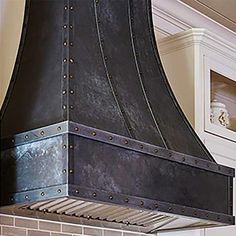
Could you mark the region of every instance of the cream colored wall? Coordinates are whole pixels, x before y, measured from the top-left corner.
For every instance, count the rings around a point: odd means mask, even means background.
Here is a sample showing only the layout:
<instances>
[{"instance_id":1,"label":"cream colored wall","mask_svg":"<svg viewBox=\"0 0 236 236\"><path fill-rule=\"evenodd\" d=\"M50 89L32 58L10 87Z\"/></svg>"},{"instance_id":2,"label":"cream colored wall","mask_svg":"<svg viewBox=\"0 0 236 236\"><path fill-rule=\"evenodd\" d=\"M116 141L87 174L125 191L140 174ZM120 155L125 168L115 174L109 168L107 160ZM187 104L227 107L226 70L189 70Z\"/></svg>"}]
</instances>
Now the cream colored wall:
<instances>
[{"instance_id":1,"label":"cream colored wall","mask_svg":"<svg viewBox=\"0 0 236 236\"><path fill-rule=\"evenodd\" d=\"M15 61L20 39L23 20L25 0L0 0L0 107L1 107L11 76L13 69Z\"/></svg>"}]
</instances>

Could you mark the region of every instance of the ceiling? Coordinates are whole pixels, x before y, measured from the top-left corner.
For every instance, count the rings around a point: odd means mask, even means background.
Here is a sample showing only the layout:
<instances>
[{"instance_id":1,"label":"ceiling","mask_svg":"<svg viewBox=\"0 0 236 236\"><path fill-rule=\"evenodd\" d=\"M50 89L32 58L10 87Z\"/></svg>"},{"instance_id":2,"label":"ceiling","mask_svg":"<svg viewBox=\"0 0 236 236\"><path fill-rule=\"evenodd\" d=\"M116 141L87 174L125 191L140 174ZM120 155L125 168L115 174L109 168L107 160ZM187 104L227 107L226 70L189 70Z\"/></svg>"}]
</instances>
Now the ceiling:
<instances>
[{"instance_id":1,"label":"ceiling","mask_svg":"<svg viewBox=\"0 0 236 236\"><path fill-rule=\"evenodd\" d=\"M206 15L221 24L235 32L236 32L236 0L180 0L195 9Z\"/></svg>"}]
</instances>

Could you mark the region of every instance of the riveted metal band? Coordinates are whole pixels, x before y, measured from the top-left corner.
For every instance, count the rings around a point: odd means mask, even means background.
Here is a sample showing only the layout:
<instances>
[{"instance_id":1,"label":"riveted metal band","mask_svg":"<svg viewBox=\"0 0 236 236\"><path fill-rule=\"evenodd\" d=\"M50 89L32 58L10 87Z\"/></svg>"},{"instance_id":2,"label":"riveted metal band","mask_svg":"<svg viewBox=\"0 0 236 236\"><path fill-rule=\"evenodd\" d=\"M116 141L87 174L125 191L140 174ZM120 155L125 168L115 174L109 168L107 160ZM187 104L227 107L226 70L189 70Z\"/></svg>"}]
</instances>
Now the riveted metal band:
<instances>
[{"instance_id":1,"label":"riveted metal band","mask_svg":"<svg viewBox=\"0 0 236 236\"><path fill-rule=\"evenodd\" d=\"M31 190L23 192L17 193L13 193L10 195L9 196L9 203L14 204L25 202L26 204L31 202L38 201L48 200L51 198L67 196L68 192L68 185L66 184L62 184L64 185L60 185L49 187L43 188L35 190Z\"/></svg>"},{"instance_id":2,"label":"riveted metal band","mask_svg":"<svg viewBox=\"0 0 236 236\"><path fill-rule=\"evenodd\" d=\"M105 203L111 205L120 205L134 209L140 210L144 210L152 212L163 213L170 216L177 215L193 218L199 218L206 221L206 223L210 224L227 225L234 225L235 219L233 216L209 211L200 209L173 204L167 202L151 200L151 199L137 197L116 193L93 189L72 185L65 184L56 186L44 188L38 190L34 190L13 194L9 196L9 200L11 204L15 204L24 202L26 206L31 203L37 201L41 201L60 198L65 197L82 200L100 203Z\"/></svg>"},{"instance_id":3,"label":"riveted metal band","mask_svg":"<svg viewBox=\"0 0 236 236\"><path fill-rule=\"evenodd\" d=\"M217 222L225 224L234 224L234 217L232 216L200 209L193 208L169 203L168 202L158 201L153 200L144 198L136 197L120 194L103 191L95 189L91 189L73 185L69 185L69 195L78 197L86 200L90 199L93 201L97 201L106 202L110 204L116 204L120 205L121 204L133 208L143 210L141 209L146 209L152 211L164 212L168 214L174 214L186 216L196 218L198 217L207 221L212 221L212 223Z\"/></svg>"},{"instance_id":4,"label":"riveted metal band","mask_svg":"<svg viewBox=\"0 0 236 236\"><path fill-rule=\"evenodd\" d=\"M67 133L68 131L68 124L69 124L66 120L65 122L61 122L56 124L40 128L25 132L24 132L8 138L1 139L1 150L5 150L11 148L28 143L44 139L62 134Z\"/></svg>"},{"instance_id":5,"label":"riveted metal band","mask_svg":"<svg viewBox=\"0 0 236 236\"><path fill-rule=\"evenodd\" d=\"M75 143L74 140L74 138L70 135L68 135L68 163L67 167L68 165L68 177L69 183L73 183L74 181L74 177L76 173L77 170L75 169L74 162L74 157L75 149L78 148Z\"/></svg>"},{"instance_id":6,"label":"riveted metal band","mask_svg":"<svg viewBox=\"0 0 236 236\"><path fill-rule=\"evenodd\" d=\"M68 11L69 13L68 32L69 36L68 45L69 54L68 63L68 85L67 89L68 93L68 119L70 119L70 113L74 111L74 95L76 92L74 86L74 80L77 78L74 78L74 75L75 67L78 66L77 59L75 56L73 49L74 45L75 47L76 42L74 42L74 30L75 32L74 26L75 28L74 19L74 14L78 14L78 10L75 5L74 3L75 2L70 0L69 3L69 7Z\"/></svg>"},{"instance_id":7,"label":"riveted metal band","mask_svg":"<svg viewBox=\"0 0 236 236\"><path fill-rule=\"evenodd\" d=\"M61 77L62 91L61 90L62 98L62 109L63 117L64 119L68 119L69 113L69 102L68 91L69 85L68 81L69 73L69 59L70 55L69 46L70 36L69 31L69 21L70 13L69 6L70 0L64 0L64 5L62 10L63 12L63 24L61 28L62 32L62 43L61 48L62 46L62 56L61 60L62 66L62 73Z\"/></svg>"},{"instance_id":8,"label":"riveted metal band","mask_svg":"<svg viewBox=\"0 0 236 236\"><path fill-rule=\"evenodd\" d=\"M109 132L90 127L76 123L67 121L56 124L16 135L16 136L1 140L1 149L3 150L7 149L30 142L43 139L50 137L56 136L61 134L68 133L84 137L117 146L143 153L160 158L179 163L186 165L192 166L197 168L221 174L232 177L236 176L233 168L228 167L196 157L185 154L180 153L157 146L142 142L129 138Z\"/></svg>"},{"instance_id":9,"label":"riveted metal band","mask_svg":"<svg viewBox=\"0 0 236 236\"><path fill-rule=\"evenodd\" d=\"M160 147L142 142L133 139L118 135L108 132L81 125L75 124L77 123L70 122L69 128L69 132L84 137L100 141L114 145L122 147L139 152L141 152L158 158L162 158L167 160L172 161L202 169L211 171L217 173L223 174L229 176L235 176L234 169L227 167L202 159L188 155L180 153Z\"/></svg>"}]
</instances>

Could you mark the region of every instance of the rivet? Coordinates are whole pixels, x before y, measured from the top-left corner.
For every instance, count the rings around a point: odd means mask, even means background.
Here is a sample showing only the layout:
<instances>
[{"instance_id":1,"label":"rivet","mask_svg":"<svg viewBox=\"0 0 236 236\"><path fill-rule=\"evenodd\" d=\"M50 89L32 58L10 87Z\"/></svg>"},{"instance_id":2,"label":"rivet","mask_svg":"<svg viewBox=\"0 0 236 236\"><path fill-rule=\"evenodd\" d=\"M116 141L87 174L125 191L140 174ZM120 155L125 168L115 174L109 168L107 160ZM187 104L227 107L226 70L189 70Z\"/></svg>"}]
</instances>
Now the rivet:
<instances>
[{"instance_id":1,"label":"rivet","mask_svg":"<svg viewBox=\"0 0 236 236\"><path fill-rule=\"evenodd\" d=\"M79 131L79 128L77 127L74 128L75 131Z\"/></svg>"},{"instance_id":2,"label":"rivet","mask_svg":"<svg viewBox=\"0 0 236 236\"><path fill-rule=\"evenodd\" d=\"M106 62L108 58L105 56L104 55L104 59Z\"/></svg>"},{"instance_id":3,"label":"rivet","mask_svg":"<svg viewBox=\"0 0 236 236\"><path fill-rule=\"evenodd\" d=\"M74 191L78 194L79 193L79 189L77 189Z\"/></svg>"},{"instance_id":4,"label":"rivet","mask_svg":"<svg viewBox=\"0 0 236 236\"><path fill-rule=\"evenodd\" d=\"M109 136L109 140L113 140L113 137L111 136Z\"/></svg>"},{"instance_id":5,"label":"rivet","mask_svg":"<svg viewBox=\"0 0 236 236\"><path fill-rule=\"evenodd\" d=\"M72 174L73 172L72 168L71 170L70 168L69 173Z\"/></svg>"},{"instance_id":6,"label":"rivet","mask_svg":"<svg viewBox=\"0 0 236 236\"><path fill-rule=\"evenodd\" d=\"M143 145L141 143L140 148L141 149L143 149Z\"/></svg>"},{"instance_id":7,"label":"rivet","mask_svg":"<svg viewBox=\"0 0 236 236\"><path fill-rule=\"evenodd\" d=\"M158 153L158 149L155 149L154 152L157 153Z\"/></svg>"},{"instance_id":8,"label":"rivet","mask_svg":"<svg viewBox=\"0 0 236 236\"><path fill-rule=\"evenodd\" d=\"M66 73L65 75L64 73L63 78L66 79L67 77Z\"/></svg>"},{"instance_id":9,"label":"rivet","mask_svg":"<svg viewBox=\"0 0 236 236\"><path fill-rule=\"evenodd\" d=\"M63 90L62 94L65 95L66 94L66 90Z\"/></svg>"},{"instance_id":10,"label":"rivet","mask_svg":"<svg viewBox=\"0 0 236 236\"><path fill-rule=\"evenodd\" d=\"M25 199L29 199L29 196L27 195L25 195Z\"/></svg>"},{"instance_id":11,"label":"rivet","mask_svg":"<svg viewBox=\"0 0 236 236\"><path fill-rule=\"evenodd\" d=\"M58 189L57 192L60 193L61 193L61 189Z\"/></svg>"},{"instance_id":12,"label":"rivet","mask_svg":"<svg viewBox=\"0 0 236 236\"><path fill-rule=\"evenodd\" d=\"M112 200L113 198L112 194L111 196L110 194L109 199Z\"/></svg>"},{"instance_id":13,"label":"rivet","mask_svg":"<svg viewBox=\"0 0 236 236\"><path fill-rule=\"evenodd\" d=\"M64 111L67 107L66 105L63 105L63 106Z\"/></svg>"},{"instance_id":14,"label":"rivet","mask_svg":"<svg viewBox=\"0 0 236 236\"><path fill-rule=\"evenodd\" d=\"M70 59L70 63L74 63L74 61L71 57Z\"/></svg>"},{"instance_id":15,"label":"rivet","mask_svg":"<svg viewBox=\"0 0 236 236\"><path fill-rule=\"evenodd\" d=\"M142 201L141 200L140 205L144 205L144 202Z\"/></svg>"},{"instance_id":16,"label":"rivet","mask_svg":"<svg viewBox=\"0 0 236 236\"><path fill-rule=\"evenodd\" d=\"M70 145L69 148L72 149L73 149L73 145Z\"/></svg>"},{"instance_id":17,"label":"rivet","mask_svg":"<svg viewBox=\"0 0 236 236\"><path fill-rule=\"evenodd\" d=\"M73 105L70 105L70 109L74 109Z\"/></svg>"},{"instance_id":18,"label":"rivet","mask_svg":"<svg viewBox=\"0 0 236 236\"><path fill-rule=\"evenodd\" d=\"M70 94L74 94L74 91L72 90L70 90Z\"/></svg>"},{"instance_id":19,"label":"rivet","mask_svg":"<svg viewBox=\"0 0 236 236\"><path fill-rule=\"evenodd\" d=\"M66 29L67 27L67 25L64 25L63 28Z\"/></svg>"},{"instance_id":20,"label":"rivet","mask_svg":"<svg viewBox=\"0 0 236 236\"><path fill-rule=\"evenodd\" d=\"M94 130L92 133L93 136L96 136L96 132Z\"/></svg>"},{"instance_id":21,"label":"rivet","mask_svg":"<svg viewBox=\"0 0 236 236\"><path fill-rule=\"evenodd\" d=\"M61 129L60 125L58 128L57 126L57 130L60 131Z\"/></svg>"},{"instance_id":22,"label":"rivet","mask_svg":"<svg viewBox=\"0 0 236 236\"><path fill-rule=\"evenodd\" d=\"M69 78L72 79L73 77L73 75L69 75Z\"/></svg>"},{"instance_id":23,"label":"rivet","mask_svg":"<svg viewBox=\"0 0 236 236\"><path fill-rule=\"evenodd\" d=\"M70 10L73 10L74 9L73 6L70 6Z\"/></svg>"},{"instance_id":24,"label":"rivet","mask_svg":"<svg viewBox=\"0 0 236 236\"><path fill-rule=\"evenodd\" d=\"M70 42L70 46L73 46L73 44L74 43Z\"/></svg>"},{"instance_id":25,"label":"rivet","mask_svg":"<svg viewBox=\"0 0 236 236\"><path fill-rule=\"evenodd\" d=\"M158 204L155 204L155 208L158 208Z\"/></svg>"},{"instance_id":26,"label":"rivet","mask_svg":"<svg viewBox=\"0 0 236 236\"><path fill-rule=\"evenodd\" d=\"M185 162L185 157L184 158L183 156L182 161Z\"/></svg>"},{"instance_id":27,"label":"rivet","mask_svg":"<svg viewBox=\"0 0 236 236\"><path fill-rule=\"evenodd\" d=\"M15 140L13 139L10 141L13 143L15 143Z\"/></svg>"},{"instance_id":28,"label":"rivet","mask_svg":"<svg viewBox=\"0 0 236 236\"><path fill-rule=\"evenodd\" d=\"M93 196L94 197L98 196L97 195L94 191Z\"/></svg>"},{"instance_id":29,"label":"rivet","mask_svg":"<svg viewBox=\"0 0 236 236\"><path fill-rule=\"evenodd\" d=\"M67 42L65 40L63 44L65 46L67 46Z\"/></svg>"},{"instance_id":30,"label":"rivet","mask_svg":"<svg viewBox=\"0 0 236 236\"><path fill-rule=\"evenodd\" d=\"M67 145L63 145L63 149L66 149L67 147Z\"/></svg>"},{"instance_id":31,"label":"rivet","mask_svg":"<svg viewBox=\"0 0 236 236\"><path fill-rule=\"evenodd\" d=\"M64 57L63 62L66 63L67 61L66 57L65 59Z\"/></svg>"},{"instance_id":32,"label":"rivet","mask_svg":"<svg viewBox=\"0 0 236 236\"><path fill-rule=\"evenodd\" d=\"M41 131L41 135L44 135L44 131Z\"/></svg>"},{"instance_id":33,"label":"rivet","mask_svg":"<svg viewBox=\"0 0 236 236\"><path fill-rule=\"evenodd\" d=\"M41 196L44 196L46 194L43 192L41 192Z\"/></svg>"},{"instance_id":34,"label":"rivet","mask_svg":"<svg viewBox=\"0 0 236 236\"><path fill-rule=\"evenodd\" d=\"M64 10L67 10L69 8L66 6L65 5Z\"/></svg>"},{"instance_id":35,"label":"rivet","mask_svg":"<svg viewBox=\"0 0 236 236\"><path fill-rule=\"evenodd\" d=\"M28 139L30 137L27 135L25 135L25 139Z\"/></svg>"},{"instance_id":36,"label":"rivet","mask_svg":"<svg viewBox=\"0 0 236 236\"><path fill-rule=\"evenodd\" d=\"M69 26L71 30L73 27L72 25Z\"/></svg>"},{"instance_id":37,"label":"rivet","mask_svg":"<svg viewBox=\"0 0 236 236\"><path fill-rule=\"evenodd\" d=\"M181 211L184 212L185 212L185 209L183 207Z\"/></svg>"},{"instance_id":38,"label":"rivet","mask_svg":"<svg viewBox=\"0 0 236 236\"><path fill-rule=\"evenodd\" d=\"M167 210L172 211L172 207L168 207L170 208Z\"/></svg>"},{"instance_id":39,"label":"rivet","mask_svg":"<svg viewBox=\"0 0 236 236\"><path fill-rule=\"evenodd\" d=\"M129 201L128 197L127 199L126 197L125 202L128 203Z\"/></svg>"},{"instance_id":40,"label":"rivet","mask_svg":"<svg viewBox=\"0 0 236 236\"><path fill-rule=\"evenodd\" d=\"M66 169L63 169L62 173L65 174L66 173Z\"/></svg>"},{"instance_id":41,"label":"rivet","mask_svg":"<svg viewBox=\"0 0 236 236\"><path fill-rule=\"evenodd\" d=\"M127 144L128 144L128 140L125 140L124 143Z\"/></svg>"},{"instance_id":42,"label":"rivet","mask_svg":"<svg viewBox=\"0 0 236 236\"><path fill-rule=\"evenodd\" d=\"M96 4L100 3L99 2L99 0L96 0Z\"/></svg>"}]
</instances>

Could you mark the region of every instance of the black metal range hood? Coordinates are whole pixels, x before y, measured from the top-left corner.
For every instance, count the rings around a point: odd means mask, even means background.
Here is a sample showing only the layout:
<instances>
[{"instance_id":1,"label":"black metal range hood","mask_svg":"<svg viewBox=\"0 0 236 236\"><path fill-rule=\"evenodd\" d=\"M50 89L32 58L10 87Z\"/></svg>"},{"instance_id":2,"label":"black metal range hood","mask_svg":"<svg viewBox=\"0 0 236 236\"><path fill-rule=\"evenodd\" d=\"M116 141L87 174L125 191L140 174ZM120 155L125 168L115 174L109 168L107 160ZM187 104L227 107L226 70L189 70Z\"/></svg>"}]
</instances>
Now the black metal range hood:
<instances>
[{"instance_id":1,"label":"black metal range hood","mask_svg":"<svg viewBox=\"0 0 236 236\"><path fill-rule=\"evenodd\" d=\"M1 112L1 170L0 200L1 211L41 217L58 216L68 217L73 221L151 233L182 228L207 227L235 224L232 212L232 199L234 170L217 164L195 133L184 116L168 84L157 50L153 31L150 0L32 0L26 2L25 16L20 45L13 75Z\"/></svg>"}]
</instances>

